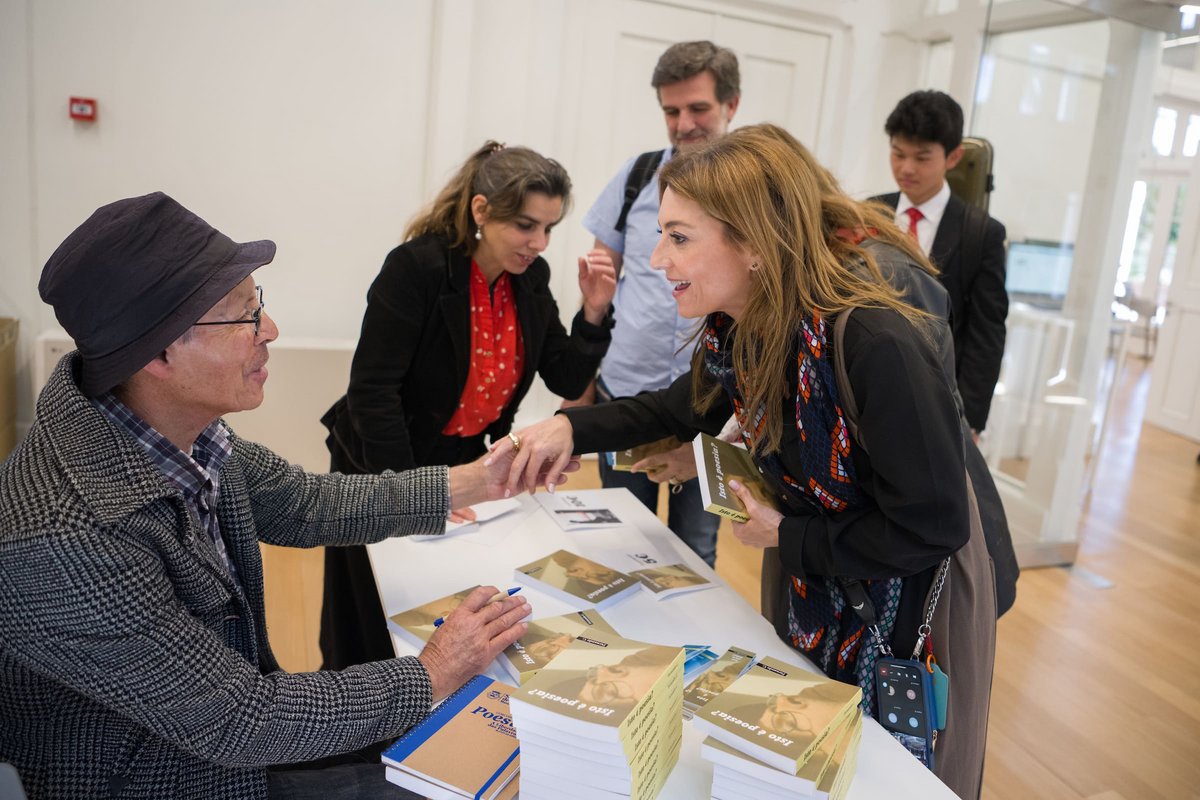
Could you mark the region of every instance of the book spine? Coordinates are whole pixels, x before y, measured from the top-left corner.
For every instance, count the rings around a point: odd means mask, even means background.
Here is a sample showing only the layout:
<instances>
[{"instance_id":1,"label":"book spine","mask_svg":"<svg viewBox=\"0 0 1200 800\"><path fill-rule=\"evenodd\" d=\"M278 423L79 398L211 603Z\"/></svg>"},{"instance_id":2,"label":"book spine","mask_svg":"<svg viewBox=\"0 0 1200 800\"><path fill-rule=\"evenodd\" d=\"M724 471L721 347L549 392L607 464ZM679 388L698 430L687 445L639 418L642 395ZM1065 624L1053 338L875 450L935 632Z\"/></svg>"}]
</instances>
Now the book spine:
<instances>
[{"instance_id":1,"label":"book spine","mask_svg":"<svg viewBox=\"0 0 1200 800\"><path fill-rule=\"evenodd\" d=\"M827 736L833 731L838 730L852 713L856 713L858 709L858 702L846 706L808 746L797 763L797 772L806 763L818 749Z\"/></svg>"},{"instance_id":2,"label":"book spine","mask_svg":"<svg viewBox=\"0 0 1200 800\"><path fill-rule=\"evenodd\" d=\"M474 796L474 800L481 800L482 798L491 794L490 789L495 783L506 771L511 763L519 756L519 747L514 749L510 755L488 779L483 784Z\"/></svg>"}]
</instances>

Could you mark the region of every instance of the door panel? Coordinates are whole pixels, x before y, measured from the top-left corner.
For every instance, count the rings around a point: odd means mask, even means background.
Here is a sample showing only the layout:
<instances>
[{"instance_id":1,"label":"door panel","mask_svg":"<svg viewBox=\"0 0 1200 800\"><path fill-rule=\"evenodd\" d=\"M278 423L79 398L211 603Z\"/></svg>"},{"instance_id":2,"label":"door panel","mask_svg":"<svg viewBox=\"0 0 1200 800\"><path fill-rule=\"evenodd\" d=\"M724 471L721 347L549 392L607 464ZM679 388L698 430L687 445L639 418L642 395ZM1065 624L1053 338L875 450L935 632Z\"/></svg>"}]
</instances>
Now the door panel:
<instances>
[{"instance_id":1,"label":"door panel","mask_svg":"<svg viewBox=\"0 0 1200 800\"><path fill-rule=\"evenodd\" d=\"M1200 341L1200 232L1194 222L1200 219L1200 164L1193 168L1185 198L1185 206L1181 219L1185 222L1180 231L1166 313L1155 356L1146 410L1146 420L1160 427L1190 438L1200 441L1200 359L1195 356L1196 341Z\"/></svg>"}]
</instances>

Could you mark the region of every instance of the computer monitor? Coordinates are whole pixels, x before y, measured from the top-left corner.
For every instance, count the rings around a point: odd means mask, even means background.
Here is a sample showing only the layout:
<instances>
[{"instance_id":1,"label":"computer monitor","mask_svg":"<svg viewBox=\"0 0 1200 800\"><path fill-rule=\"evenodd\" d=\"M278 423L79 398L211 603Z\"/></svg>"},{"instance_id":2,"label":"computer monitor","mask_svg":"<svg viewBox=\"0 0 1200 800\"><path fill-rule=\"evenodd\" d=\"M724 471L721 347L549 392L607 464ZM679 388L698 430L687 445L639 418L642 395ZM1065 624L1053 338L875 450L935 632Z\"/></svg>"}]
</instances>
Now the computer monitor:
<instances>
[{"instance_id":1,"label":"computer monitor","mask_svg":"<svg viewBox=\"0 0 1200 800\"><path fill-rule=\"evenodd\" d=\"M1073 260L1073 245L1068 243L1032 240L1010 242L1008 246L1006 287L1011 299L1042 308L1061 309L1068 288Z\"/></svg>"}]
</instances>

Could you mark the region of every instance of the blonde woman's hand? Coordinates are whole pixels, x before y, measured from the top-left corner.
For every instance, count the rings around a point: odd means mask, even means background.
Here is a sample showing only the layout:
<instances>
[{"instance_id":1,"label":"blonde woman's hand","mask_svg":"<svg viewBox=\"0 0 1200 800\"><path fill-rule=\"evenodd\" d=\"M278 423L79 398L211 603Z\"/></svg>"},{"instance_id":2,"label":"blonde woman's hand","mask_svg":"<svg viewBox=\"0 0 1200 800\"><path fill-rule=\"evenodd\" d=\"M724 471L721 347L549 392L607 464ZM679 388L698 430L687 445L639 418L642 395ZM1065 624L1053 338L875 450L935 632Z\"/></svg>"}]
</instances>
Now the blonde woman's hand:
<instances>
[{"instance_id":1,"label":"blonde woman's hand","mask_svg":"<svg viewBox=\"0 0 1200 800\"><path fill-rule=\"evenodd\" d=\"M579 460L573 456L573 427L565 415L557 415L548 419L499 439L493 444L486 464L501 463L511 458L505 490L505 496L525 491L532 493L540 486L545 486L549 492L566 480L564 473L579 469Z\"/></svg>"},{"instance_id":2,"label":"blonde woman's hand","mask_svg":"<svg viewBox=\"0 0 1200 800\"><path fill-rule=\"evenodd\" d=\"M750 518L746 523L733 522L732 530L736 538L744 544L759 549L779 546L779 526L784 516L775 509L758 501L751 490L741 482L731 478L729 486L741 502Z\"/></svg>"},{"instance_id":3,"label":"blonde woman's hand","mask_svg":"<svg viewBox=\"0 0 1200 800\"><path fill-rule=\"evenodd\" d=\"M652 481L657 483L670 482L674 484L680 484L698 476L693 446L689 443L668 451L648 456L634 463L630 469L634 472L643 472Z\"/></svg>"}]
</instances>

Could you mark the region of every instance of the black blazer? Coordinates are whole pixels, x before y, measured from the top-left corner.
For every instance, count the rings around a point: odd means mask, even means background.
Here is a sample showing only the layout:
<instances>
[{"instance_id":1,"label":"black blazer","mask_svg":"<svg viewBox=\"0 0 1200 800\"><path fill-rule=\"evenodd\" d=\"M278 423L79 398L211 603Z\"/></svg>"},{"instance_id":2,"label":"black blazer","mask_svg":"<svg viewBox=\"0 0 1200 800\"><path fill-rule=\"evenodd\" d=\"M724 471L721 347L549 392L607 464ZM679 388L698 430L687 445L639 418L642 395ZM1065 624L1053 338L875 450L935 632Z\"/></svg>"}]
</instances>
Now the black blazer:
<instances>
[{"instance_id":1,"label":"black blazer","mask_svg":"<svg viewBox=\"0 0 1200 800\"><path fill-rule=\"evenodd\" d=\"M467 380L470 358L470 258L461 250L451 250L442 237L426 235L400 245L389 254L370 289L359 342L353 359L348 392L321 419L331 434L327 442L335 456L364 474L427 465L427 458L442 437L441 432L454 413ZM523 274L510 276L522 332L525 356L523 375L501 417L486 430L493 440L509 431L519 405L538 373L550 390L563 397L579 397L593 378L610 341L611 314L601 326L590 325L579 311L568 334L560 322L558 308L549 288L549 265L539 256Z\"/></svg>"},{"instance_id":2,"label":"black blazer","mask_svg":"<svg viewBox=\"0 0 1200 800\"><path fill-rule=\"evenodd\" d=\"M956 375L966 417L972 429L980 432L985 428L992 397L1000 371L1006 335L1005 323L1008 307L1008 296L1005 287L1006 266L1005 227L989 216L985 227L979 263L966 263L963 254L963 232L967 206L960 198L951 195L935 236L930 257L940 271L939 278L949 294L951 305L951 326L956 356ZM890 193L873 198L896 209L899 193Z\"/></svg>"},{"instance_id":3,"label":"black blazer","mask_svg":"<svg viewBox=\"0 0 1200 800\"><path fill-rule=\"evenodd\" d=\"M898 651L910 654L927 590L939 562L965 544L970 531L961 420L940 357L904 318L889 309L861 308L855 311L846 328L844 361L859 410L863 440L871 442L870 454L852 439L851 452L859 486L871 501L862 509L840 513L819 512L809 507L784 509L779 531L779 555L788 573L803 580L810 576L845 576L866 579L906 577L893 645ZM734 409L724 394L706 413L696 413L692 404L692 373L678 377L668 388L592 406L562 410L572 423L576 454L626 448L672 435L687 441L700 430L716 436ZM808 478L795 424L784 424L779 456L784 466L799 481ZM788 379L789 393L782 401L784 420L795 419L796 374L793 366Z\"/></svg>"}]
</instances>

